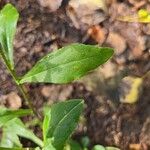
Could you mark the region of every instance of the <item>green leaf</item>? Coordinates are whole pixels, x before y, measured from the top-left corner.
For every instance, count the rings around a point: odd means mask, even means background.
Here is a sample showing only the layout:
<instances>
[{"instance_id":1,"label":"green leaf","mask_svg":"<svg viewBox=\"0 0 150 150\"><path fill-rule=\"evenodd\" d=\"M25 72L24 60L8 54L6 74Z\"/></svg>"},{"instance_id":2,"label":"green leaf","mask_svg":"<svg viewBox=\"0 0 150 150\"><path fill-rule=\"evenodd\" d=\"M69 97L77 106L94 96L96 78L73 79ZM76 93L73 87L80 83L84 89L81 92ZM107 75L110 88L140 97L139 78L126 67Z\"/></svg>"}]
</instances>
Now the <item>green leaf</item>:
<instances>
[{"instance_id":1,"label":"green leaf","mask_svg":"<svg viewBox=\"0 0 150 150\"><path fill-rule=\"evenodd\" d=\"M106 147L106 150L121 150L119 148L113 147Z\"/></svg>"},{"instance_id":2,"label":"green leaf","mask_svg":"<svg viewBox=\"0 0 150 150\"><path fill-rule=\"evenodd\" d=\"M53 146L51 140L52 139L47 139L46 143L44 144L44 148L41 150L56 150Z\"/></svg>"},{"instance_id":3,"label":"green leaf","mask_svg":"<svg viewBox=\"0 0 150 150\"><path fill-rule=\"evenodd\" d=\"M90 144L90 140L88 136L84 136L86 137L82 137L81 142L83 147L85 148L89 146Z\"/></svg>"},{"instance_id":4,"label":"green leaf","mask_svg":"<svg viewBox=\"0 0 150 150\"><path fill-rule=\"evenodd\" d=\"M52 107L48 110L46 111L44 120L43 125L43 129L44 143L48 142L47 141L47 139L51 139L51 142L54 147L58 150L62 150L66 141L72 133L76 126L79 120L79 117L82 111L83 107L83 100L69 100L71 101L62 102L52 105Z\"/></svg>"},{"instance_id":5,"label":"green leaf","mask_svg":"<svg viewBox=\"0 0 150 150\"><path fill-rule=\"evenodd\" d=\"M9 63L11 68L13 69L14 68L13 55L13 41L16 29L16 25L19 17L19 15L15 7L10 4L6 4L2 10L0 12L0 42L2 50L2 51L4 54Z\"/></svg>"},{"instance_id":6,"label":"green leaf","mask_svg":"<svg viewBox=\"0 0 150 150\"><path fill-rule=\"evenodd\" d=\"M93 149L91 150L121 150L119 148L113 147L108 147L110 146L106 147L105 147L101 145L95 145Z\"/></svg>"},{"instance_id":7,"label":"green leaf","mask_svg":"<svg viewBox=\"0 0 150 150\"><path fill-rule=\"evenodd\" d=\"M91 150L106 150L105 147L104 147L101 145L95 145L93 149Z\"/></svg>"},{"instance_id":8,"label":"green leaf","mask_svg":"<svg viewBox=\"0 0 150 150\"><path fill-rule=\"evenodd\" d=\"M67 83L72 81L78 79L86 74L90 71L95 69L96 68L100 65L104 63L111 57L113 53L113 49L109 48L103 48L96 46L87 45L81 44L73 44L62 48L61 49L56 51L49 54L38 62L21 80L20 82L21 84L25 82L36 82L57 83Z\"/></svg>"},{"instance_id":9,"label":"green leaf","mask_svg":"<svg viewBox=\"0 0 150 150\"><path fill-rule=\"evenodd\" d=\"M24 150L26 149L18 148L8 148L0 147L0 150Z\"/></svg>"},{"instance_id":10,"label":"green leaf","mask_svg":"<svg viewBox=\"0 0 150 150\"><path fill-rule=\"evenodd\" d=\"M66 148L63 150L82 150L82 149L79 143L75 141L70 139L67 143Z\"/></svg>"},{"instance_id":11,"label":"green leaf","mask_svg":"<svg viewBox=\"0 0 150 150\"><path fill-rule=\"evenodd\" d=\"M41 150L40 147L36 147L35 150Z\"/></svg>"},{"instance_id":12,"label":"green leaf","mask_svg":"<svg viewBox=\"0 0 150 150\"><path fill-rule=\"evenodd\" d=\"M37 148L8 148L0 147L0 150L41 150Z\"/></svg>"},{"instance_id":13,"label":"green leaf","mask_svg":"<svg viewBox=\"0 0 150 150\"><path fill-rule=\"evenodd\" d=\"M45 150L57 150L50 144L48 145L47 145L42 149Z\"/></svg>"},{"instance_id":14,"label":"green leaf","mask_svg":"<svg viewBox=\"0 0 150 150\"><path fill-rule=\"evenodd\" d=\"M11 146L9 147L11 148L16 145L13 144L19 144L18 139L19 139L18 136L21 137L26 138L31 140L37 144L42 147L43 146L43 142L36 136L35 136L33 132L26 128L22 121L18 118L15 118L11 120L5 124L3 132L4 135L7 135L7 137L3 137L3 139L1 145L3 147ZM8 142L12 144L8 145ZM16 146L20 146L22 145L18 145Z\"/></svg>"},{"instance_id":15,"label":"green leaf","mask_svg":"<svg viewBox=\"0 0 150 150\"><path fill-rule=\"evenodd\" d=\"M16 133L10 130L12 128L6 127L4 127L3 130L2 138L0 144L1 147L14 148L21 148L22 147L22 143L21 145L19 138L16 134Z\"/></svg>"},{"instance_id":16,"label":"green leaf","mask_svg":"<svg viewBox=\"0 0 150 150\"><path fill-rule=\"evenodd\" d=\"M1 127L7 123L9 121L14 118L28 115L33 113L32 110L28 109L13 110L4 108L2 107L0 107L0 127Z\"/></svg>"}]
</instances>

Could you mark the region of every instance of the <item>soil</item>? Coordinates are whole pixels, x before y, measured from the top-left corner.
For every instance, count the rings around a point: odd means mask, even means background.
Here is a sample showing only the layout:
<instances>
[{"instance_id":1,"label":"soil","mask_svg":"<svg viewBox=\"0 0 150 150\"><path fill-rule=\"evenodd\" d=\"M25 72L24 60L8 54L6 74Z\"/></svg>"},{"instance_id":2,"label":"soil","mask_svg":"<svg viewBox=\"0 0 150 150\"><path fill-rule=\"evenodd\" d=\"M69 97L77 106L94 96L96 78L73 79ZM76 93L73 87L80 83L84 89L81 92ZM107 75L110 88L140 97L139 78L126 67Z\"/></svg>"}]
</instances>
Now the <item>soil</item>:
<instances>
[{"instance_id":1,"label":"soil","mask_svg":"<svg viewBox=\"0 0 150 150\"><path fill-rule=\"evenodd\" d=\"M78 29L72 21L67 12L68 0L64 0L60 8L54 12L50 12L48 8L45 8L39 4L37 0L0 0L0 9L5 5L3 4L10 2L16 6L20 14L19 22L17 27L17 31L14 43L14 59L17 72L20 76L24 74L44 55L54 50L66 45L77 42L88 44L97 44L105 46L110 46L116 49L115 54L109 65L107 64L102 67L103 70L99 69L93 73L82 79L66 85L42 84L26 84L29 93L32 97L33 103L36 109L42 111L42 106L45 104L51 104L60 100L63 100L75 98L82 98L85 100L84 123L80 123L77 130L74 134L74 138L78 140L84 135L88 135L91 141L91 146L95 144L109 145L116 146L122 150L135 149L138 144L141 150L146 150L150 149L150 91L150 76L145 76L141 94L137 103L133 104L125 104L120 102L118 90L121 80L125 76L136 76L141 77L150 70L150 24L131 23L121 22L116 20L117 14L122 15L133 13L136 13L141 7L150 10L150 3L145 0L142 3L137 0L129 0L121 1L113 0L107 2L107 16L104 11L104 19L103 19L93 27L93 23L92 25L80 23ZM0 104L9 107L6 96L13 92L15 92L20 97L21 97L5 67L0 60ZM38 128L34 128L34 129L40 137L40 131ZM22 101L22 108L28 107ZM96 33L94 32L96 28Z\"/></svg>"}]
</instances>

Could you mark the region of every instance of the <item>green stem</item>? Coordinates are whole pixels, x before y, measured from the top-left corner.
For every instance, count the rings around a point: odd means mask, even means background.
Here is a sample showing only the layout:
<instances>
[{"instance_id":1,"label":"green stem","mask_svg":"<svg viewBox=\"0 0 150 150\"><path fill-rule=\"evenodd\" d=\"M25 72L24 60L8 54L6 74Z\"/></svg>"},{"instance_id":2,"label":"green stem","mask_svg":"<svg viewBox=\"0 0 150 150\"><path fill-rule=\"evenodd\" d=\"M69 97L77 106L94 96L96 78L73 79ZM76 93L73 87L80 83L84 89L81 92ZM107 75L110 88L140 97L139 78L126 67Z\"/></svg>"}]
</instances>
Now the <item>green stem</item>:
<instances>
[{"instance_id":1,"label":"green stem","mask_svg":"<svg viewBox=\"0 0 150 150\"><path fill-rule=\"evenodd\" d=\"M29 96L26 91L24 86L21 84L19 84L19 80L14 69L11 69L11 66L5 56L1 50L0 51L0 55L1 55L4 62L9 72L16 84L24 99L28 105L29 107L33 112L35 116L39 119L40 119L40 117L36 110L34 109L33 105L30 100Z\"/></svg>"}]
</instances>

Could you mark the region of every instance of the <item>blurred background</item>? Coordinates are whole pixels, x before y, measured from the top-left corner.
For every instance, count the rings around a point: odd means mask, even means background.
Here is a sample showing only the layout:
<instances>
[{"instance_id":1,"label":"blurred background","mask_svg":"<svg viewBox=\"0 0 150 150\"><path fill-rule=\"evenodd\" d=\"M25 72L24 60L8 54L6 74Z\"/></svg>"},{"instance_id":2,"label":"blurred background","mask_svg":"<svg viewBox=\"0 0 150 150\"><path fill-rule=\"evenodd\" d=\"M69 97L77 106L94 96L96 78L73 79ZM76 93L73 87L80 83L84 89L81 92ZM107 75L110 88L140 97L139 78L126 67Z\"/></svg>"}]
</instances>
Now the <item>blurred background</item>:
<instances>
[{"instance_id":1,"label":"blurred background","mask_svg":"<svg viewBox=\"0 0 150 150\"><path fill-rule=\"evenodd\" d=\"M20 14L19 22L17 27L17 31L14 43L14 47L15 65L17 69L17 73L21 76L25 74L42 56L63 46L73 43L96 44L100 46L113 47L115 50L114 56L106 64L90 73L85 77L73 83L64 85L42 84L27 84L26 86L33 100L34 105L37 109L42 111L42 106L46 104L51 104L55 102L73 98L84 98L85 102L85 110L78 127L72 138L79 140L85 136L89 136L91 145L96 144L109 145L116 146L124 150L132 149L137 150L142 146L142 150L148 150L150 146L150 77L149 73L150 67L150 23L145 23L122 21L118 19L127 16L137 16L139 10L144 9L150 12L150 0L0 0L0 9L9 2L15 5ZM27 107L22 100L21 96L2 62L0 60L0 105L15 109ZM33 129L40 135L40 131L37 127Z\"/></svg>"}]
</instances>

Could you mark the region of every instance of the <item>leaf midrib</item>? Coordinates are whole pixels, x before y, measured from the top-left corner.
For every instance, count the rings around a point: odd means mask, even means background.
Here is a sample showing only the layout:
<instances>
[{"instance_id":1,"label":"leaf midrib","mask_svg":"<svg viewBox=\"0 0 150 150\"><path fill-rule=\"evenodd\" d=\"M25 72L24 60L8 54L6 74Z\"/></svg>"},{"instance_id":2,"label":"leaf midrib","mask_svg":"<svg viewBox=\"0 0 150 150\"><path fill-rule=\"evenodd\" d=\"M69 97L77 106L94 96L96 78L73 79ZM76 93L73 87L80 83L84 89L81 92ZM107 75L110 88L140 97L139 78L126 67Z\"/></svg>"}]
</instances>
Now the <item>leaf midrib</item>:
<instances>
[{"instance_id":1,"label":"leaf midrib","mask_svg":"<svg viewBox=\"0 0 150 150\"><path fill-rule=\"evenodd\" d=\"M52 67L48 69L35 74L30 76L27 75L29 74L26 75L20 80L20 83L23 83L21 81L24 80L29 79L27 78L31 78L38 75L39 74L43 73L56 68L59 66L60 68L60 66L64 66L64 67L69 64L73 63L87 60L92 58L96 58L94 57L98 55L93 55L95 56L90 56L90 57L79 60L76 60L65 63L59 65L54 67ZM36 66L35 65L35 67L36 67ZM31 71L32 71L32 70L31 69ZM29 72L30 74L30 71ZM27 77L26 78L26 76L27 76Z\"/></svg>"},{"instance_id":2,"label":"leaf midrib","mask_svg":"<svg viewBox=\"0 0 150 150\"><path fill-rule=\"evenodd\" d=\"M81 104L82 104L82 101L79 103L74 107L72 108L74 109L72 109L60 120L56 126L56 128L54 129L53 136L55 132L59 126L63 121L63 120L69 116L69 114Z\"/></svg>"}]
</instances>

